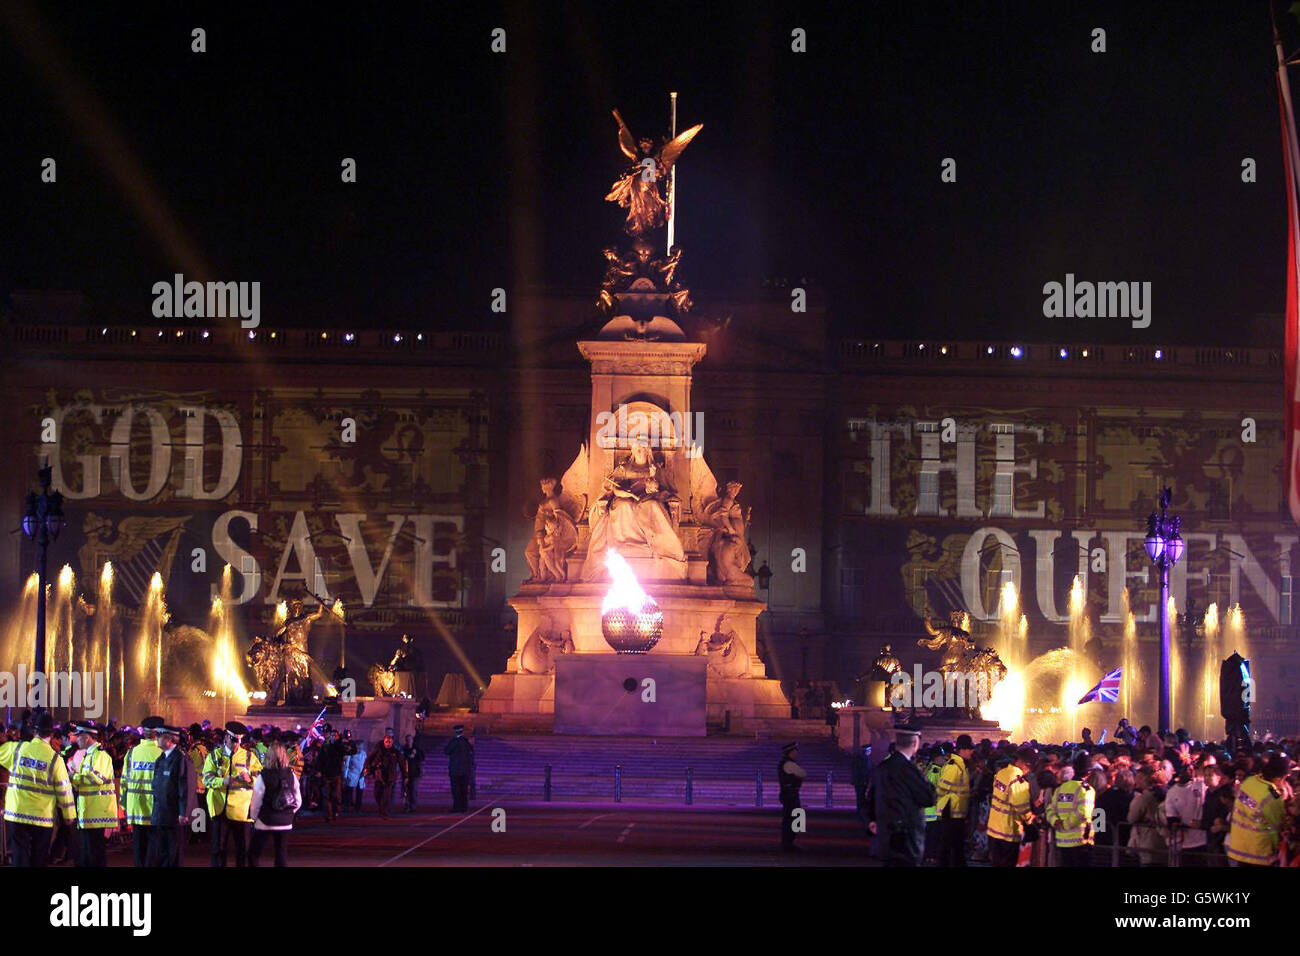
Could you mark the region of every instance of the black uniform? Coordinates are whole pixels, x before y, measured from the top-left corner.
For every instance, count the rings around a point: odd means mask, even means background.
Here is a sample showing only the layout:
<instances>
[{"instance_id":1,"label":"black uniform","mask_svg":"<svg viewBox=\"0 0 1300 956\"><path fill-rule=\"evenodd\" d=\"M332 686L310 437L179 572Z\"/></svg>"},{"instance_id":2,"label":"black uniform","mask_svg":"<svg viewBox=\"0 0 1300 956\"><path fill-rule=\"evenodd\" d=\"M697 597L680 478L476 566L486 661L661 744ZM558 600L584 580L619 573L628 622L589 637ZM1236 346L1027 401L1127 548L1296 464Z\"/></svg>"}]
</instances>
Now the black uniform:
<instances>
[{"instance_id":1,"label":"black uniform","mask_svg":"<svg viewBox=\"0 0 1300 956\"><path fill-rule=\"evenodd\" d=\"M160 867L180 866L180 835L184 825L179 821L192 819L192 813L197 801L192 762L180 746L175 746L169 752L165 751L155 762L153 782L153 804L151 821L157 846L153 856L152 865Z\"/></svg>"},{"instance_id":2,"label":"black uniform","mask_svg":"<svg viewBox=\"0 0 1300 956\"><path fill-rule=\"evenodd\" d=\"M873 855L890 866L919 866L923 856L925 831L924 809L938 802L935 789L909 759L896 752L891 754L872 771L868 787L867 809L868 821L877 824L873 843Z\"/></svg>"},{"instance_id":3,"label":"black uniform","mask_svg":"<svg viewBox=\"0 0 1300 956\"><path fill-rule=\"evenodd\" d=\"M422 765L425 758L424 752L413 742L410 746L403 748L402 755L405 768L404 786L405 808L406 812L414 812L416 808L418 780L422 774Z\"/></svg>"},{"instance_id":4,"label":"black uniform","mask_svg":"<svg viewBox=\"0 0 1300 956\"><path fill-rule=\"evenodd\" d=\"M473 747L464 736L458 734L449 741L444 748L444 752L449 758L448 766L453 802L451 812L466 812L468 808L468 783L473 761Z\"/></svg>"},{"instance_id":5,"label":"black uniform","mask_svg":"<svg viewBox=\"0 0 1300 956\"><path fill-rule=\"evenodd\" d=\"M855 791L857 814L865 828L867 820L867 787L871 770L870 747L864 747L853 757L851 765L851 778Z\"/></svg>"},{"instance_id":6,"label":"black uniform","mask_svg":"<svg viewBox=\"0 0 1300 956\"><path fill-rule=\"evenodd\" d=\"M326 821L332 821L338 817L342 793L342 777L345 747L342 741L331 739L321 746L317 765L321 778L321 801Z\"/></svg>"},{"instance_id":7,"label":"black uniform","mask_svg":"<svg viewBox=\"0 0 1300 956\"><path fill-rule=\"evenodd\" d=\"M782 809L782 849L787 850L794 849L795 833L794 826L795 812L800 806L799 793L804 777L787 770L787 765L793 763L798 766L787 752L782 755L778 763L778 778L780 798Z\"/></svg>"}]
</instances>

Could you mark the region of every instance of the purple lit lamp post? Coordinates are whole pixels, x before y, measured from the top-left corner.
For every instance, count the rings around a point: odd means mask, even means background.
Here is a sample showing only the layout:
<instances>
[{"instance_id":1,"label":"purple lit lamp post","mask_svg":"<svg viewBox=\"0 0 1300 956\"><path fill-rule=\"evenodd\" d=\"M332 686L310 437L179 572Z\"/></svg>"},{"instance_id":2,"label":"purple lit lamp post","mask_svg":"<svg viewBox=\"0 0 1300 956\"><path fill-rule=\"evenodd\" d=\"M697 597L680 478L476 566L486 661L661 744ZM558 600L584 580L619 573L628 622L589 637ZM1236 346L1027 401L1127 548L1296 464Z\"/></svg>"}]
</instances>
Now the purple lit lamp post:
<instances>
[{"instance_id":1,"label":"purple lit lamp post","mask_svg":"<svg viewBox=\"0 0 1300 956\"><path fill-rule=\"evenodd\" d=\"M42 490L39 495L34 492L28 494L22 525L25 535L37 544L38 566L38 590L36 606L36 632L34 673L43 674L45 670L46 558L48 545L57 538L65 524L63 513L63 496L58 492L51 492L52 469L47 465L38 472Z\"/></svg>"},{"instance_id":2,"label":"purple lit lamp post","mask_svg":"<svg viewBox=\"0 0 1300 956\"><path fill-rule=\"evenodd\" d=\"M1156 567L1160 576L1160 598L1159 611L1160 633L1160 657L1158 697L1159 705L1158 731L1161 736L1169 732L1171 723L1171 641L1169 611L1170 572L1184 554L1186 545L1180 533L1181 518L1168 515L1168 507L1171 501L1171 490L1165 487L1159 498L1160 514L1153 513L1149 516L1147 532L1144 542L1148 555Z\"/></svg>"}]
</instances>

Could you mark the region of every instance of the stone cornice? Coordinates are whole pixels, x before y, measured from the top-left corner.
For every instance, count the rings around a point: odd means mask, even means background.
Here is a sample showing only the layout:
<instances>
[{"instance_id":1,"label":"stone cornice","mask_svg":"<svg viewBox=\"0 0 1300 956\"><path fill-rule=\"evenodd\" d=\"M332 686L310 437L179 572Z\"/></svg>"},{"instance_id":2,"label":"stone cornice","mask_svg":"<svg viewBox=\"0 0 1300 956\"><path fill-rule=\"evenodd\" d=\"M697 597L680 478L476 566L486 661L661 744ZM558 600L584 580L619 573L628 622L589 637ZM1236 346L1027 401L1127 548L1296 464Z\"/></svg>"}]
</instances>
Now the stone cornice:
<instances>
[{"instance_id":1,"label":"stone cornice","mask_svg":"<svg viewBox=\"0 0 1300 956\"><path fill-rule=\"evenodd\" d=\"M704 357L708 347L703 343L694 343L631 341L588 341L577 342L578 350L591 363L593 374L613 374L670 375L689 376L694 365Z\"/></svg>"}]
</instances>

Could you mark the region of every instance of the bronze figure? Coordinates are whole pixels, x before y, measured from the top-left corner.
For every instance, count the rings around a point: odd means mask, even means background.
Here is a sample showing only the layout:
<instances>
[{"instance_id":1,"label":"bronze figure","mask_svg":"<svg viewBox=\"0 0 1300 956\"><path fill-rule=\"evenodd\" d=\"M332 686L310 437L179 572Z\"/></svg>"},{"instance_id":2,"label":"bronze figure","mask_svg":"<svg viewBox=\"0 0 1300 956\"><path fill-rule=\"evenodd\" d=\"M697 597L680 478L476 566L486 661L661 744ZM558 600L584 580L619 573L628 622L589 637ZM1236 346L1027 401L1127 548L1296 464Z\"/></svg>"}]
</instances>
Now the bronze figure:
<instances>
[{"instance_id":1,"label":"bronze figure","mask_svg":"<svg viewBox=\"0 0 1300 956\"><path fill-rule=\"evenodd\" d=\"M668 200L665 189L672 166L689 143L702 128L702 124L695 125L665 143L656 151L653 140L646 138L636 139L626 125L618 111L614 109L613 113L619 128L618 138L620 150L633 163L613 185L606 199L628 210L625 232L631 236L642 237L666 223L668 218Z\"/></svg>"}]
</instances>

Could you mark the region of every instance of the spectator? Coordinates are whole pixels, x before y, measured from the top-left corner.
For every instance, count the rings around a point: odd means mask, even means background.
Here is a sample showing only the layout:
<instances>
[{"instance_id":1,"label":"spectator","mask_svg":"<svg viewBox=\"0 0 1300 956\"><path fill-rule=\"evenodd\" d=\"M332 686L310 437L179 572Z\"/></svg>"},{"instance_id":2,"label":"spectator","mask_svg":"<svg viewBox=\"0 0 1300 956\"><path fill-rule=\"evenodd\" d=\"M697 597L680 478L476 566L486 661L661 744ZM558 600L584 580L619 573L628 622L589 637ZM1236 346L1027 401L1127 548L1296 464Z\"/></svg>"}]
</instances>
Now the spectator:
<instances>
[{"instance_id":1,"label":"spectator","mask_svg":"<svg viewBox=\"0 0 1300 956\"><path fill-rule=\"evenodd\" d=\"M1138 771L1136 779L1136 794L1128 810L1127 820L1132 826L1128 845L1137 851L1139 864L1143 866L1163 865L1167 862L1164 853L1167 847L1165 836L1166 826L1162 811L1162 805L1164 793L1157 780L1158 771L1150 767L1144 767Z\"/></svg>"},{"instance_id":2,"label":"spectator","mask_svg":"<svg viewBox=\"0 0 1300 956\"><path fill-rule=\"evenodd\" d=\"M1176 772L1174 785L1168 790L1164 810L1169 830L1169 839L1173 865L1200 867L1206 865L1206 833L1202 825L1206 792L1205 780L1201 774L1186 766Z\"/></svg>"},{"instance_id":3,"label":"spectator","mask_svg":"<svg viewBox=\"0 0 1300 956\"><path fill-rule=\"evenodd\" d=\"M388 731L379 747L369 755L364 764L363 775L373 783L376 802L380 817L386 819L389 814L393 791L398 779L400 753L394 745L394 739L392 733Z\"/></svg>"},{"instance_id":4,"label":"spectator","mask_svg":"<svg viewBox=\"0 0 1300 956\"><path fill-rule=\"evenodd\" d=\"M255 777L250 815L254 820L249 849L249 865L255 867L259 865L260 854L268 836L274 841L275 867L288 867L287 847L288 835L293 825L294 814L303 803L297 775L293 770L283 743L276 741L269 744L261 774Z\"/></svg>"}]
</instances>

